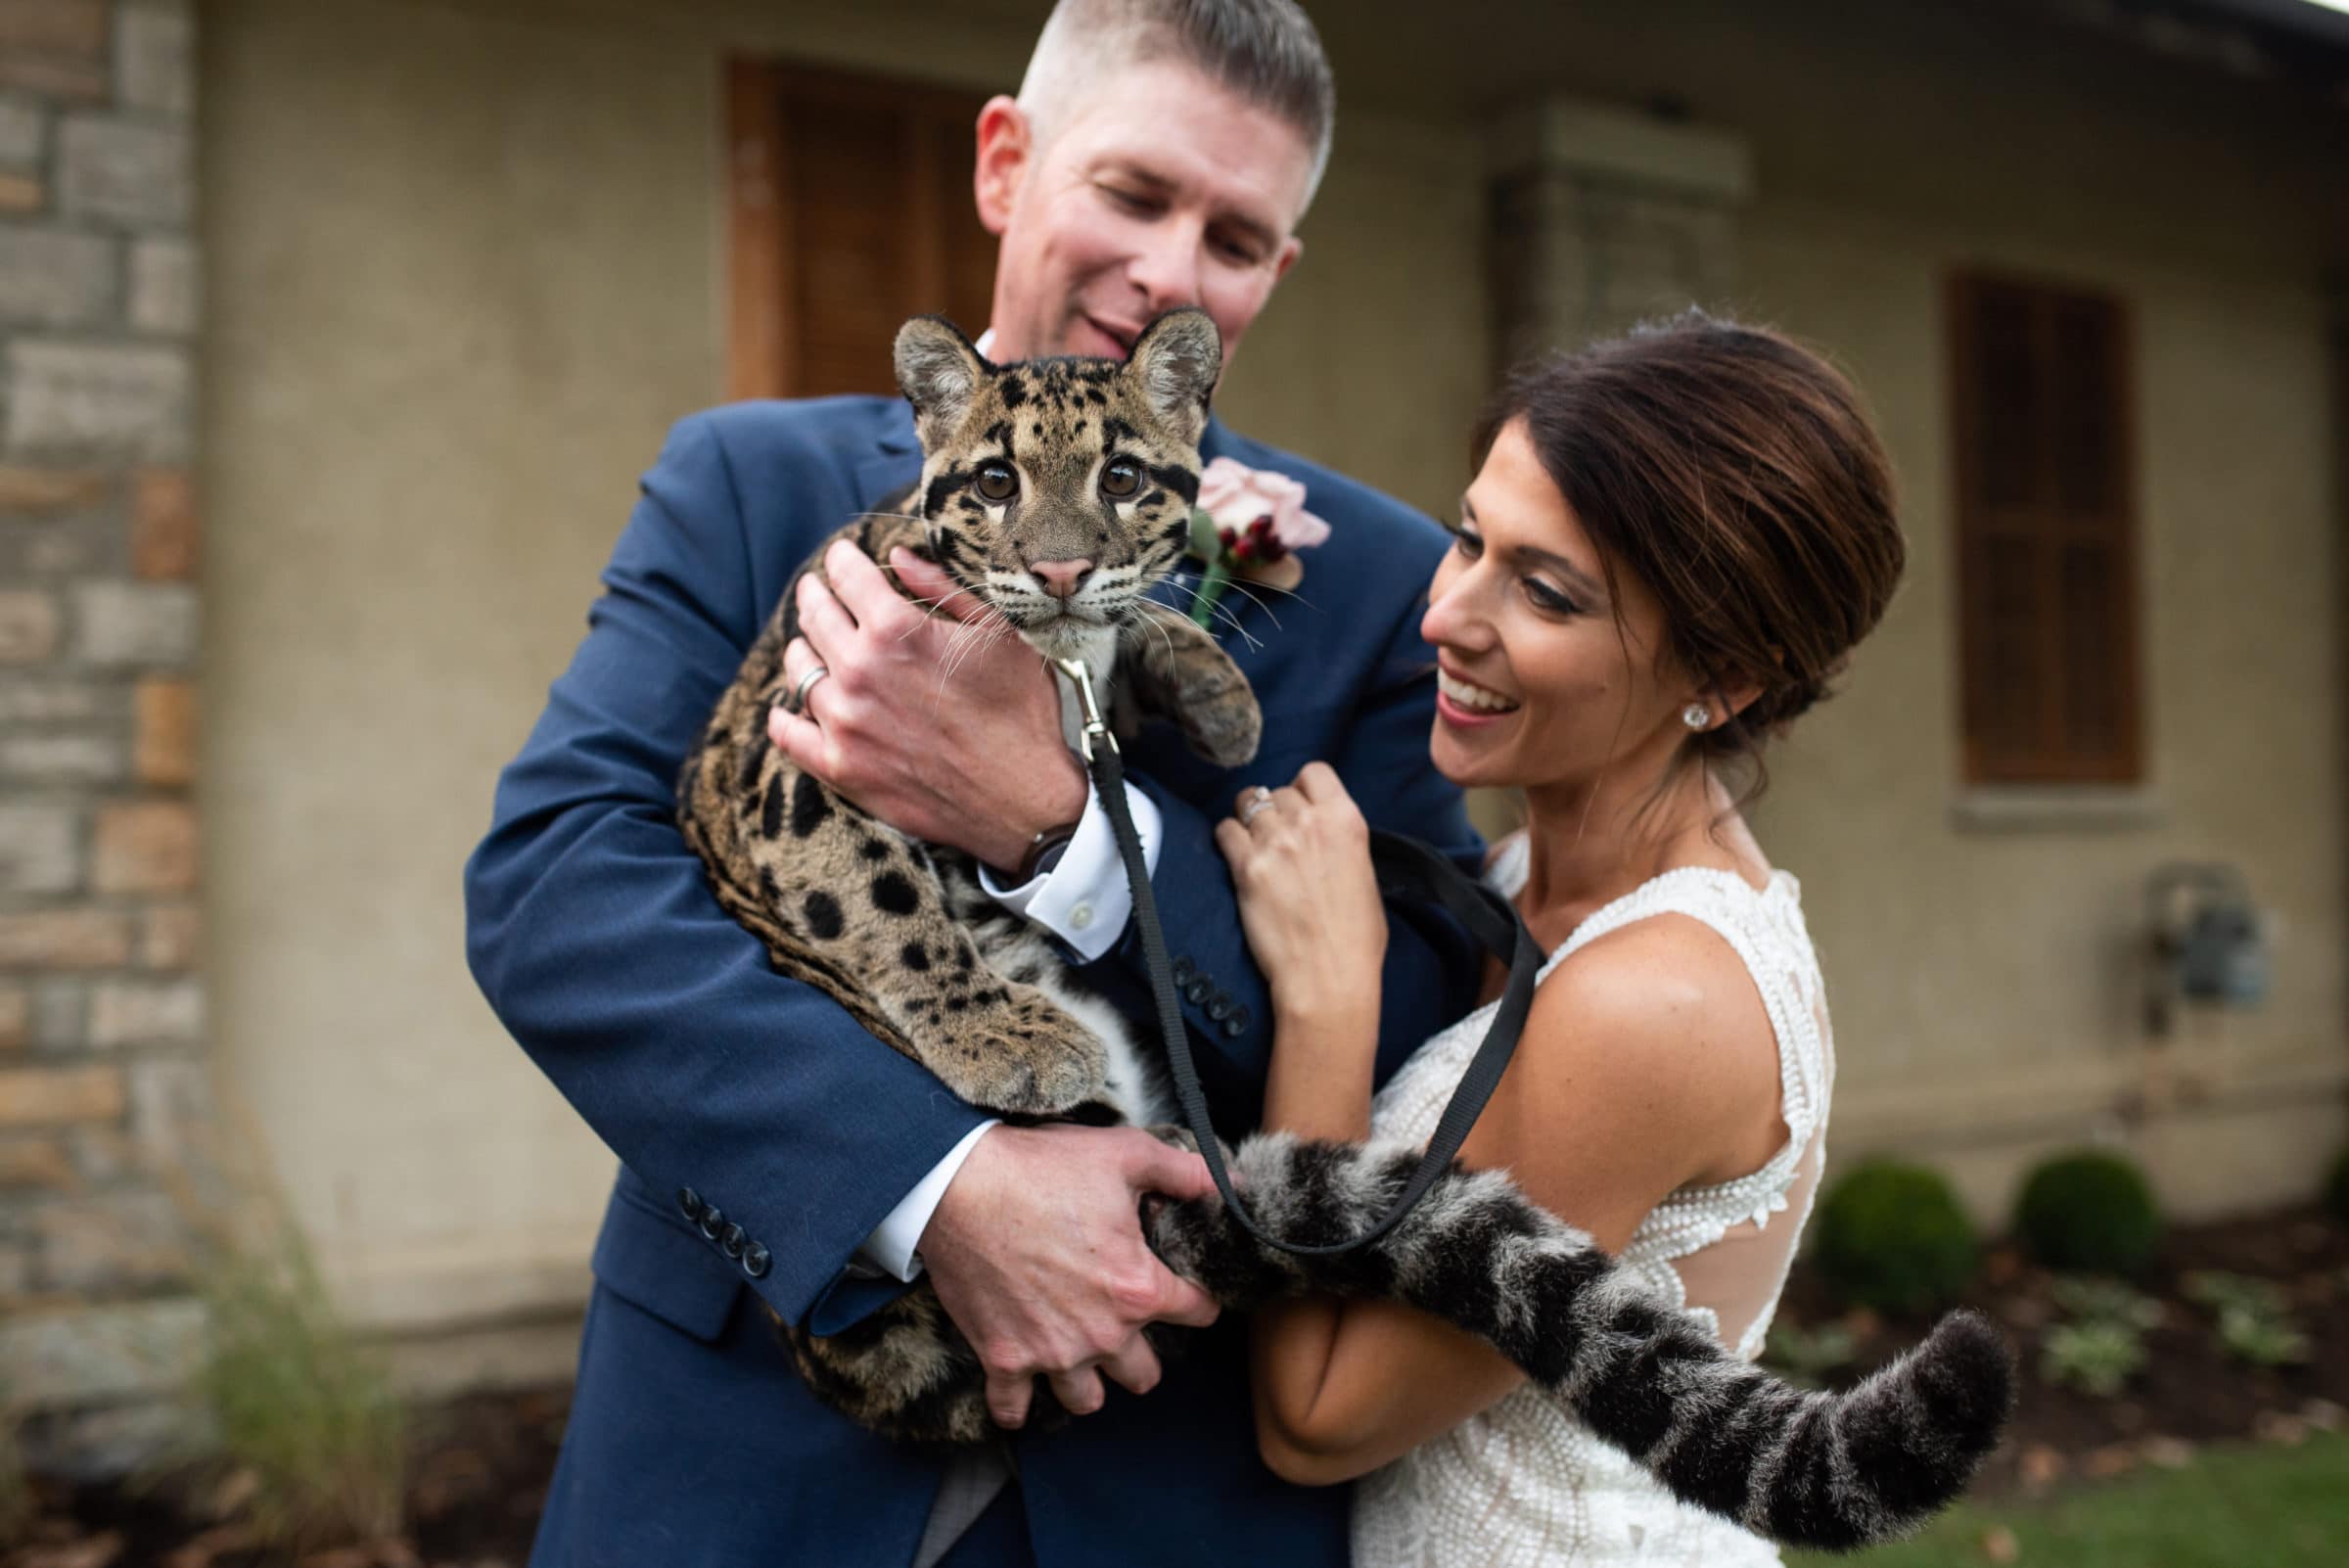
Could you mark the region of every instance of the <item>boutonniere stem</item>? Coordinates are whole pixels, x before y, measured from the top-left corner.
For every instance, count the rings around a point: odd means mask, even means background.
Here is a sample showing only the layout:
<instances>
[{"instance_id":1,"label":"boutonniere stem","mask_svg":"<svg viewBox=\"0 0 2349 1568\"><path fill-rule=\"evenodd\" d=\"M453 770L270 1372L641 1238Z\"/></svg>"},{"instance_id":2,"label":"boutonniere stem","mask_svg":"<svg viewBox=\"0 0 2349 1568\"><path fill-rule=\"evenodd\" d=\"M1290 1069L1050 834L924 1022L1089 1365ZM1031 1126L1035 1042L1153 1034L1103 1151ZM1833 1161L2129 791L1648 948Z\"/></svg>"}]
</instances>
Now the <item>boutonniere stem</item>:
<instances>
[{"instance_id":1,"label":"boutonniere stem","mask_svg":"<svg viewBox=\"0 0 2349 1568\"><path fill-rule=\"evenodd\" d=\"M1228 458L1219 457L1206 466L1192 513L1189 555L1203 565L1190 615L1199 624L1212 628L1218 605L1233 581L1242 579L1290 592L1302 581L1303 570L1297 552L1317 546L1329 536L1329 525L1304 508L1305 485L1272 471L1253 470Z\"/></svg>"}]
</instances>

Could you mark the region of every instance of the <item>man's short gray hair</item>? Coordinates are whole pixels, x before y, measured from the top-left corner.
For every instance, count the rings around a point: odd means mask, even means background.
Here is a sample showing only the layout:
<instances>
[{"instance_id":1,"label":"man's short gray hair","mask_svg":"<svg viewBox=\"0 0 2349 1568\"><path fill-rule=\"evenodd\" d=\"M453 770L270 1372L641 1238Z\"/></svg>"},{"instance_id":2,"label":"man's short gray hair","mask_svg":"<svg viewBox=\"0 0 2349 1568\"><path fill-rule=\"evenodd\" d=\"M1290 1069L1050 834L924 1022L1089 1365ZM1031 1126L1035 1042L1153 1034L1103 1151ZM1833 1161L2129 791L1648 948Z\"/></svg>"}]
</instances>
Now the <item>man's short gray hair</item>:
<instances>
[{"instance_id":1,"label":"man's short gray hair","mask_svg":"<svg viewBox=\"0 0 2349 1568\"><path fill-rule=\"evenodd\" d=\"M1088 83L1117 69L1162 59L1180 60L1295 127L1312 155L1305 200L1309 205L1328 162L1334 125L1334 77L1316 30L1296 0L1059 0L1039 36L1017 98L1040 140L1049 140L1069 107L1082 98Z\"/></svg>"}]
</instances>

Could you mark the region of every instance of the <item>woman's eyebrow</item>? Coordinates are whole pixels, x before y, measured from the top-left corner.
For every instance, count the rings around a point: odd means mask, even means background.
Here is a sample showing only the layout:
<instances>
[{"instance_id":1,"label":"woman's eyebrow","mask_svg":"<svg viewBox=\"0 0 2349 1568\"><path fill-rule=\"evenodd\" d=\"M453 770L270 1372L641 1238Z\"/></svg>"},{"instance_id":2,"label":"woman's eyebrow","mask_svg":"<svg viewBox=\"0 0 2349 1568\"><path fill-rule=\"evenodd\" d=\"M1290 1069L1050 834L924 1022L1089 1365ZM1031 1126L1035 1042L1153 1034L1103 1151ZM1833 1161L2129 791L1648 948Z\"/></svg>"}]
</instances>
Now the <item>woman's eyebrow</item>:
<instances>
[{"instance_id":1,"label":"woman's eyebrow","mask_svg":"<svg viewBox=\"0 0 2349 1568\"><path fill-rule=\"evenodd\" d=\"M1522 560L1531 560L1553 569L1593 599L1603 599L1605 590L1602 583L1565 557L1554 552L1528 545L1513 546L1510 553ZM1466 521L1473 524L1479 521L1465 491L1460 500L1460 513Z\"/></svg>"}]
</instances>

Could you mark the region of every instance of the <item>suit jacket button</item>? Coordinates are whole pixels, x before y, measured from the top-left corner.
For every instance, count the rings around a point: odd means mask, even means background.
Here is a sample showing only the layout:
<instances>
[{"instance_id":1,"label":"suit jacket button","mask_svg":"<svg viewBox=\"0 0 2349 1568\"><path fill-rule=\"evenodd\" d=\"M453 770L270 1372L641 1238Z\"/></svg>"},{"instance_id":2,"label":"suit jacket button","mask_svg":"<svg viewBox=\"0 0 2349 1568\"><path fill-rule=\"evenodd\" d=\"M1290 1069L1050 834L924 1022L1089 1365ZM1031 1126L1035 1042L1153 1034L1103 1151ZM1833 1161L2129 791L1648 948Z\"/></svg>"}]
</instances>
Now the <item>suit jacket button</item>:
<instances>
[{"instance_id":1,"label":"suit jacket button","mask_svg":"<svg viewBox=\"0 0 2349 1568\"><path fill-rule=\"evenodd\" d=\"M744 1255L747 1233L738 1223L727 1223L719 1242L721 1249L729 1259L739 1260Z\"/></svg>"},{"instance_id":2,"label":"suit jacket button","mask_svg":"<svg viewBox=\"0 0 2349 1568\"><path fill-rule=\"evenodd\" d=\"M1223 1020L1222 1029L1227 1038L1237 1038L1245 1034L1252 1020L1252 1014L1245 1005L1234 1008L1229 1017Z\"/></svg>"},{"instance_id":3,"label":"suit jacket button","mask_svg":"<svg viewBox=\"0 0 2349 1568\"><path fill-rule=\"evenodd\" d=\"M771 1256L768 1248L762 1243L753 1242L744 1250L741 1260L742 1268L753 1280L766 1277L771 1266Z\"/></svg>"},{"instance_id":4,"label":"suit jacket button","mask_svg":"<svg viewBox=\"0 0 2349 1568\"><path fill-rule=\"evenodd\" d=\"M1185 985L1195 973L1195 964L1188 955L1175 957L1172 965L1172 977L1177 988Z\"/></svg>"},{"instance_id":5,"label":"suit jacket button","mask_svg":"<svg viewBox=\"0 0 2349 1568\"><path fill-rule=\"evenodd\" d=\"M720 1209L714 1205L706 1209L698 1222L700 1230L705 1237L715 1242L722 1233L727 1222Z\"/></svg>"},{"instance_id":6,"label":"suit jacket button","mask_svg":"<svg viewBox=\"0 0 2349 1568\"><path fill-rule=\"evenodd\" d=\"M1226 994L1219 992L1206 1003L1204 1010L1210 1019L1217 1022L1222 1022L1230 1016L1233 1010L1233 1004Z\"/></svg>"},{"instance_id":7,"label":"suit jacket button","mask_svg":"<svg viewBox=\"0 0 2349 1568\"><path fill-rule=\"evenodd\" d=\"M678 1189L676 1199L679 1209L689 1221L698 1221L707 1206L696 1190L688 1186Z\"/></svg>"},{"instance_id":8,"label":"suit jacket button","mask_svg":"<svg viewBox=\"0 0 2349 1568\"><path fill-rule=\"evenodd\" d=\"M1205 1001L1213 990L1212 983L1203 975L1196 975L1184 985L1182 993L1186 999L1195 1004Z\"/></svg>"}]
</instances>

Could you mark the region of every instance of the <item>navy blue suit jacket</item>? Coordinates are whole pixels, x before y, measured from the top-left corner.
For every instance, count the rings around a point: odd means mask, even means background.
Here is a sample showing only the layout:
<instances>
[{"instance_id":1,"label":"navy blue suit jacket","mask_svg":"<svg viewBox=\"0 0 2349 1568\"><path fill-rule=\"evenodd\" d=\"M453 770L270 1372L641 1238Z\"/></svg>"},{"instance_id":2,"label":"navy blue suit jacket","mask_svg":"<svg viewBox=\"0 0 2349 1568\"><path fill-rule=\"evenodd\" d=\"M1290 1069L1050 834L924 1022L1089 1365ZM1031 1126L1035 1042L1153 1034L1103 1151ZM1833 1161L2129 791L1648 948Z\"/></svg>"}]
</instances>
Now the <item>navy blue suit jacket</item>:
<instances>
[{"instance_id":1,"label":"navy blue suit jacket","mask_svg":"<svg viewBox=\"0 0 2349 1568\"><path fill-rule=\"evenodd\" d=\"M719 908L673 822L677 766L797 568L841 523L913 482L920 462L904 402L863 397L729 405L675 426L605 573L586 635L495 795L493 825L466 867L469 961L497 1016L622 1162L600 1240L572 1428L541 1534L537 1562L900 1564L909 1558L940 1476L937 1454L883 1444L807 1397L750 1297L819 1332L848 1323L903 1286L844 1280L844 1268L874 1226L981 1118L921 1068L866 1036L829 996L771 971L760 945ZM1257 1121L1271 1039L1264 982L1249 958L1213 827L1245 784L1285 784L1307 761L1330 761L1373 823L1430 839L1473 867L1477 848L1458 795L1427 762L1434 657L1417 633L1419 606L1445 538L1424 517L1343 478L1216 427L1205 450L1301 479L1332 537L1306 557L1302 599L1226 597L1240 626L1221 635L1263 701L1266 742L1252 766L1227 773L1194 759L1169 724L1154 723L1127 750L1130 773L1161 808L1166 837L1153 883L1173 948L1209 981L1185 1007L1219 1127L1235 1135ZM1015 1444L1022 1504L1040 1563L1344 1562L1346 1489L1293 1489L1262 1467L1252 1438L1238 1324L1201 1334L1155 1393ZM1477 959L1442 921L1394 911L1379 1062L1382 1075L1469 1004ZM1149 1015L1131 930L1086 976L1137 1018ZM687 1187L748 1232L743 1257L733 1259L678 1210Z\"/></svg>"}]
</instances>

